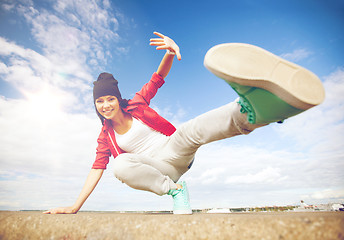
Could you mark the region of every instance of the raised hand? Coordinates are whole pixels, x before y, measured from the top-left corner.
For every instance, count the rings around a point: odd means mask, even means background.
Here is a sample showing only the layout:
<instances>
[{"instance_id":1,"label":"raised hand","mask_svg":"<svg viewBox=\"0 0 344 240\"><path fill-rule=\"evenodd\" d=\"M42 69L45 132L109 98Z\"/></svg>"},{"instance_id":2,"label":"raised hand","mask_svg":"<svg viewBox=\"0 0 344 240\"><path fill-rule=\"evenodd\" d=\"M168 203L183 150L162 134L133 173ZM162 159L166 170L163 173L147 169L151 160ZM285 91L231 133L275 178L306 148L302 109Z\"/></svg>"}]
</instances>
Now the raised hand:
<instances>
[{"instance_id":1,"label":"raised hand","mask_svg":"<svg viewBox=\"0 0 344 240\"><path fill-rule=\"evenodd\" d=\"M178 60L181 60L181 56L179 47L178 46L172 39L158 32L154 32L155 35L159 36L159 38L154 38L150 39L150 45L153 46L157 46L156 49L159 50L165 49L170 51L176 54Z\"/></svg>"}]
</instances>

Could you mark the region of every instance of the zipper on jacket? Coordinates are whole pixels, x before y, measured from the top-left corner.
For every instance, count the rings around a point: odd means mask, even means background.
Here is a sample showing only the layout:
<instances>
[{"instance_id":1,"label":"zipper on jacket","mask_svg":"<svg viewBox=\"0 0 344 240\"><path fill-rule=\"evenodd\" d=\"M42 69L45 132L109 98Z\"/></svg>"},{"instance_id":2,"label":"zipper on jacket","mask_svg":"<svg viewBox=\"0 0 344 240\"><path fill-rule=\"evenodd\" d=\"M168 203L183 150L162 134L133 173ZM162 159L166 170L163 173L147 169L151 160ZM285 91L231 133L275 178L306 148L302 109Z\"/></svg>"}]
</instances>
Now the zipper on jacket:
<instances>
[{"instance_id":1,"label":"zipper on jacket","mask_svg":"<svg viewBox=\"0 0 344 240\"><path fill-rule=\"evenodd\" d=\"M113 140L109 131L108 130L108 134L111 142L117 154L117 156L120 155L120 154Z\"/></svg>"}]
</instances>

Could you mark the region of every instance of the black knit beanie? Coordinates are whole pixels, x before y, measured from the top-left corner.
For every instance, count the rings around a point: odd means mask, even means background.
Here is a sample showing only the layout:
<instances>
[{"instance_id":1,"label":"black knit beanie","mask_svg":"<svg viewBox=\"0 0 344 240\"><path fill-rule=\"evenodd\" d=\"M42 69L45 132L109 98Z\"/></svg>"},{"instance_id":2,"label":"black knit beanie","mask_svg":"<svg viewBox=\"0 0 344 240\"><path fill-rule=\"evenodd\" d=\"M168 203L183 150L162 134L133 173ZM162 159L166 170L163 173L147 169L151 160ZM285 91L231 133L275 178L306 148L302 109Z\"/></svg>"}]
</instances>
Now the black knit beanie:
<instances>
[{"instance_id":1,"label":"black knit beanie","mask_svg":"<svg viewBox=\"0 0 344 240\"><path fill-rule=\"evenodd\" d=\"M121 94L118 87L118 81L114 78L112 74L106 73L101 73L98 77L97 81L94 82L93 93L94 103L96 99L100 97L109 95L114 96L118 99L119 103L122 99Z\"/></svg>"},{"instance_id":2,"label":"black knit beanie","mask_svg":"<svg viewBox=\"0 0 344 240\"><path fill-rule=\"evenodd\" d=\"M102 123L103 125L105 120L104 118L97 110L95 102L97 98L108 95L115 96L119 102L119 104L121 108L126 108L128 105L128 100L126 99L122 99L122 97L118 87L118 81L114 78L112 74L106 73L101 73L98 78L97 81L94 81L93 94L95 108L96 112Z\"/></svg>"}]
</instances>

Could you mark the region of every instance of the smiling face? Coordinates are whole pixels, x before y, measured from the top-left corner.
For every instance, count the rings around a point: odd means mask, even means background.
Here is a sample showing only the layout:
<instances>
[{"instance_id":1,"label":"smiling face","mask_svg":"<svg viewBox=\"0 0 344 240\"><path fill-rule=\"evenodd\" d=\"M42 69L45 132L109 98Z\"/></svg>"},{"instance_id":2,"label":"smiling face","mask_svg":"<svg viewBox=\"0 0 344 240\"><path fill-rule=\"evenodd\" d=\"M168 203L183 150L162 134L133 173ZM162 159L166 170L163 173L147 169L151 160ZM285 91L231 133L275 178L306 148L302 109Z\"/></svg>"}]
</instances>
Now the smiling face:
<instances>
[{"instance_id":1,"label":"smiling face","mask_svg":"<svg viewBox=\"0 0 344 240\"><path fill-rule=\"evenodd\" d=\"M115 119L118 114L121 110L118 100L115 96L109 95L105 96L103 96L96 99L95 103L97 111L106 119Z\"/></svg>"}]
</instances>

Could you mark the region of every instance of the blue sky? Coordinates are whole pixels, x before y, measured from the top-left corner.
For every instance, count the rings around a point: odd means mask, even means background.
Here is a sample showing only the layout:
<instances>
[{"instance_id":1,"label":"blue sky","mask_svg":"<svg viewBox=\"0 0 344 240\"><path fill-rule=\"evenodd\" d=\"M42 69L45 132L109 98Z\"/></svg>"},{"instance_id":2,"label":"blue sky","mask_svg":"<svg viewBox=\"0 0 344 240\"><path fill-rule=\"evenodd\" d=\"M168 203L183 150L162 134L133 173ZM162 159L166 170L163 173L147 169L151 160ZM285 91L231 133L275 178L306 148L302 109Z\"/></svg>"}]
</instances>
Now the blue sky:
<instances>
[{"instance_id":1,"label":"blue sky","mask_svg":"<svg viewBox=\"0 0 344 240\"><path fill-rule=\"evenodd\" d=\"M210 144L199 149L192 169L183 176L190 189L192 208L260 206L296 204L302 199L309 203L344 202L344 146L343 142L344 128L344 1L293 0L289 1L172 1L88 1L53 0L45 1L20 0L16 1L2 0L0 4L0 183L0 209L14 210L25 209L45 209L73 204L81 189L95 157L96 140L101 127L92 105L92 83L102 71L114 73L124 97L131 98L150 77L157 68L164 52L155 50L148 42L156 30L173 38L181 48L182 60L175 62L166 82L152 102L153 107L177 126L193 117L234 100L237 96L231 88L204 68L203 59L208 49L217 44L228 42L242 42L257 45L309 69L319 76L325 87L326 98L323 104L280 124L275 124L259 129L247 136L241 136ZM167 196L160 197L153 194L131 189L113 177L110 164L97 188L81 210L168 210L172 208L172 200Z\"/></svg>"}]
</instances>

